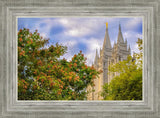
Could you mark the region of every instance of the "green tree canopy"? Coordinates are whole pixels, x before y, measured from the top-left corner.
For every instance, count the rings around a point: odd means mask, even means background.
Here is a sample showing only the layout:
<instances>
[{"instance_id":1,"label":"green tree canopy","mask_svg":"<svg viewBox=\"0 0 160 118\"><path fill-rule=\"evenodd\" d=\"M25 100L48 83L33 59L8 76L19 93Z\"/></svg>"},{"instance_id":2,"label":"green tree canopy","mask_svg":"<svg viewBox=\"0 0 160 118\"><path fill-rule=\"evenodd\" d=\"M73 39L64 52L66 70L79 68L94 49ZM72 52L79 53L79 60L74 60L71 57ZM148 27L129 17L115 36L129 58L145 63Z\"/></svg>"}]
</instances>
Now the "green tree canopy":
<instances>
[{"instance_id":1,"label":"green tree canopy","mask_svg":"<svg viewBox=\"0 0 160 118\"><path fill-rule=\"evenodd\" d=\"M49 45L49 39L45 39L41 37L37 30L33 33L29 32L29 29L24 29L19 30L18 35L18 100L82 100L86 99L87 94L86 89L88 85L93 85L93 80L99 73L92 67L86 65L86 59L80 50L79 54L75 54L71 60L72 61L68 61L64 58L65 59L59 59L59 57L66 53L67 49L67 47L58 44L54 45Z\"/></svg>"}]
</instances>

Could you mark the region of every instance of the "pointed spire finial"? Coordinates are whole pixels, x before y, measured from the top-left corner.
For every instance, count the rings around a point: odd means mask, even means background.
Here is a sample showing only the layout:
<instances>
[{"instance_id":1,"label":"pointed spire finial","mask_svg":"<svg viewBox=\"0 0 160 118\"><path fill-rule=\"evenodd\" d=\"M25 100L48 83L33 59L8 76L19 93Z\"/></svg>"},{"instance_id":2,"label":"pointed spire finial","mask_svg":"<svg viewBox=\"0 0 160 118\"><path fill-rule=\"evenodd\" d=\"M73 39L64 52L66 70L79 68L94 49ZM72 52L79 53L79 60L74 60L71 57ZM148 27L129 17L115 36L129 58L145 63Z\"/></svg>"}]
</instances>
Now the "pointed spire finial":
<instances>
[{"instance_id":1,"label":"pointed spire finial","mask_svg":"<svg viewBox=\"0 0 160 118\"><path fill-rule=\"evenodd\" d=\"M108 22L106 22L106 29L108 29Z\"/></svg>"},{"instance_id":2,"label":"pointed spire finial","mask_svg":"<svg viewBox=\"0 0 160 118\"><path fill-rule=\"evenodd\" d=\"M97 66L99 57L98 54L97 49L96 48L96 53L94 63L95 64L96 64Z\"/></svg>"},{"instance_id":3,"label":"pointed spire finial","mask_svg":"<svg viewBox=\"0 0 160 118\"><path fill-rule=\"evenodd\" d=\"M119 29L118 36L117 43L124 43L124 41L121 29L121 25L119 23Z\"/></svg>"},{"instance_id":4,"label":"pointed spire finial","mask_svg":"<svg viewBox=\"0 0 160 118\"><path fill-rule=\"evenodd\" d=\"M121 31L121 26L119 22L119 31Z\"/></svg>"},{"instance_id":5,"label":"pointed spire finial","mask_svg":"<svg viewBox=\"0 0 160 118\"><path fill-rule=\"evenodd\" d=\"M98 55L97 48L96 50L96 57Z\"/></svg>"},{"instance_id":6,"label":"pointed spire finial","mask_svg":"<svg viewBox=\"0 0 160 118\"><path fill-rule=\"evenodd\" d=\"M101 57L103 53L103 49L101 47L100 49L100 57Z\"/></svg>"},{"instance_id":7,"label":"pointed spire finial","mask_svg":"<svg viewBox=\"0 0 160 118\"><path fill-rule=\"evenodd\" d=\"M127 38L125 38L125 43L127 43Z\"/></svg>"},{"instance_id":8,"label":"pointed spire finial","mask_svg":"<svg viewBox=\"0 0 160 118\"><path fill-rule=\"evenodd\" d=\"M128 50L129 54L131 54L131 51L130 44Z\"/></svg>"},{"instance_id":9,"label":"pointed spire finial","mask_svg":"<svg viewBox=\"0 0 160 118\"><path fill-rule=\"evenodd\" d=\"M111 48L111 45L108 31L108 22L106 22L106 30L103 44L103 49L102 47L103 52L106 48Z\"/></svg>"},{"instance_id":10,"label":"pointed spire finial","mask_svg":"<svg viewBox=\"0 0 160 118\"><path fill-rule=\"evenodd\" d=\"M132 50L130 48L130 44L128 50L128 51Z\"/></svg>"}]
</instances>

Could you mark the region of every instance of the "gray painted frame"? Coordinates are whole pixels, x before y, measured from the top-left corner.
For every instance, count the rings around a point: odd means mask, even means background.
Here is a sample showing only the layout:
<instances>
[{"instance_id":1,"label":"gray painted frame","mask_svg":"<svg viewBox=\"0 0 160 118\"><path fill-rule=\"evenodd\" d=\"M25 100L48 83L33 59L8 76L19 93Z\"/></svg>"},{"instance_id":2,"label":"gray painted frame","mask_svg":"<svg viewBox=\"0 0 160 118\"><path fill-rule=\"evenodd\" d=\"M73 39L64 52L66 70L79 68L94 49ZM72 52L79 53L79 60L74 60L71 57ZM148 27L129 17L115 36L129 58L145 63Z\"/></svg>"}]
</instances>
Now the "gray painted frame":
<instances>
[{"instance_id":1,"label":"gray painted frame","mask_svg":"<svg viewBox=\"0 0 160 118\"><path fill-rule=\"evenodd\" d=\"M0 0L0 37L1 35L0 44L0 118L41 118L45 117L50 118L82 118L80 117L89 118L160 118L160 97L159 99L160 91L160 73L158 73L158 69L160 69L160 53L158 52L159 48L160 33L160 0L94 0ZM38 101L40 102L30 101L25 102L23 101L17 101L16 98L17 92L16 94L17 62L17 57L16 18L20 16L34 16L32 17L41 16L78 16L76 17L85 16L95 16L99 17L112 16L116 17L117 16L138 16L143 17L144 21L143 25L144 53L143 95L143 101Z\"/></svg>"}]
</instances>

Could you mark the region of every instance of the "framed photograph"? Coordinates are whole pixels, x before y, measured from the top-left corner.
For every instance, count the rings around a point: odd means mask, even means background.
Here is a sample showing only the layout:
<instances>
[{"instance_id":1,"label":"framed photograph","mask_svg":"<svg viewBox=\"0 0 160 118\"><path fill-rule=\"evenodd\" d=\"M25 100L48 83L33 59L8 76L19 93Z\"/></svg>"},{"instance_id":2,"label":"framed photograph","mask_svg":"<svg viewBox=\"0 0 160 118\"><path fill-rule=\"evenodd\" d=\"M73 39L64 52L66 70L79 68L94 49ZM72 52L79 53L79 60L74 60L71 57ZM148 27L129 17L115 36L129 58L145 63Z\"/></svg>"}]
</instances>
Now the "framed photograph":
<instances>
[{"instance_id":1,"label":"framed photograph","mask_svg":"<svg viewBox=\"0 0 160 118\"><path fill-rule=\"evenodd\" d=\"M19 1L20 0L5 1L1 0L1 22L0 59L1 70L0 73L1 80L0 84L0 107L0 117L11 117L15 118L24 117L28 118L43 117L53 118L62 117L71 118L80 117L91 118L89 117L116 118L131 118L157 118L160 116L159 85L160 84L158 71L159 67L159 32L159 0L137 1L116 0L112 1L108 0L94 1L90 0L74 1L60 1L56 0L46 1L41 0Z\"/></svg>"},{"instance_id":2,"label":"framed photograph","mask_svg":"<svg viewBox=\"0 0 160 118\"><path fill-rule=\"evenodd\" d=\"M143 35L143 17L98 17L100 18L92 17L65 17L56 17L49 18L45 17L21 17L17 19L18 34L17 32L18 48L18 88L17 92L18 100L142 100L142 77L143 55L143 43L142 39Z\"/></svg>"}]
</instances>

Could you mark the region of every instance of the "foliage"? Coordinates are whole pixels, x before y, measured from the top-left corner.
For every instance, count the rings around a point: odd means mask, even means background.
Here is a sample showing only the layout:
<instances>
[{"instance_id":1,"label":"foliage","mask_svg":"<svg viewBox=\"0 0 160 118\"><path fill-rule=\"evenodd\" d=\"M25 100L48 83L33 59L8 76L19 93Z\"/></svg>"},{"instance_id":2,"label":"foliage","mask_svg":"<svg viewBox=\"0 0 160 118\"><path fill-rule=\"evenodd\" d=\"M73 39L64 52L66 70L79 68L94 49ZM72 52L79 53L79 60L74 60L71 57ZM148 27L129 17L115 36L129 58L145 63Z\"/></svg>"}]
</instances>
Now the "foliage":
<instances>
[{"instance_id":1,"label":"foliage","mask_svg":"<svg viewBox=\"0 0 160 118\"><path fill-rule=\"evenodd\" d=\"M115 64L111 64L111 65L109 68L110 73L119 73L119 76L115 76L108 85L108 83L106 83L103 87L102 95L105 100L142 100L142 59L143 55L142 50L142 39L138 39L137 43L139 48L139 53L136 53L132 56L134 57L128 56L127 60L121 61Z\"/></svg>"},{"instance_id":2,"label":"foliage","mask_svg":"<svg viewBox=\"0 0 160 118\"><path fill-rule=\"evenodd\" d=\"M139 69L140 67L142 70L143 58L143 50L142 39L138 38L137 44L138 44L139 53L135 53L132 55L136 58L136 62Z\"/></svg>"},{"instance_id":3,"label":"foliage","mask_svg":"<svg viewBox=\"0 0 160 118\"><path fill-rule=\"evenodd\" d=\"M99 73L92 67L87 66L85 63L86 63L86 59L80 50L79 54L75 54L71 61L67 61L64 57L64 59L59 59L59 57L63 55L67 51L67 47L58 44L54 45L48 45L49 43L49 39L45 39L41 37L37 30L33 33L29 32L29 29L24 29L19 30L18 35L18 99L21 100L82 100L86 99L87 94L86 89L88 85L94 86L93 85L93 80Z\"/></svg>"}]
</instances>

